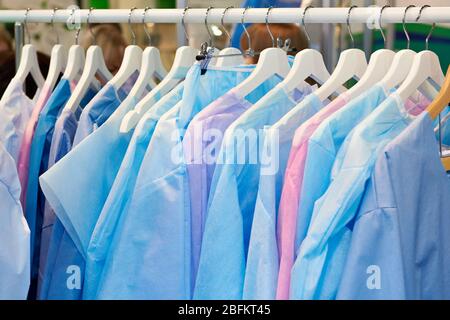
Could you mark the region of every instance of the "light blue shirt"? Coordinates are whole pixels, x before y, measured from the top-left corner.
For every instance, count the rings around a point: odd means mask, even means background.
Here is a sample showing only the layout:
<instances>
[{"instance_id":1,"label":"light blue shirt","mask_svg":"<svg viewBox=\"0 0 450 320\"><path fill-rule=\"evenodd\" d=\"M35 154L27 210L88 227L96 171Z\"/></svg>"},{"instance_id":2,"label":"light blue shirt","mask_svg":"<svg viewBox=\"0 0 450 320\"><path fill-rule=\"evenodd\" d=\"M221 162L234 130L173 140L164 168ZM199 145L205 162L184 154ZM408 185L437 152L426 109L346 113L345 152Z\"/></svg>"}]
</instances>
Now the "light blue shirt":
<instances>
[{"instance_id":1,"label":"light blue shirt","mask_svg":"<svg viewBox=\"0 0 450 320\"><path fill-rule=\"evenodd\" d=\"M210 67L204 75L200 75L200 64L195 64L189 72L184 83L183 98L175 107L161 117L157 124L151 140L141 165L127 213L121 216L115 231L107 260L104 267L103 276L99 285L97 298L102 299L190 299L192 288L192 274L190 241L191 237L189 191L186 168L183 157L182 141L184 132L192 118L207 105L224 94L247 77L253 68L218 68Z\"/></svg>"},{"instance_id":2,"label":"light blue shirt","mask_svg":"<svg viewBox=\"0 0 450 320\"><path fill-rule=\"evenodd\" d=\"M353 234L337 298L344 299L450 299L450 234L448 230L450 223L450 180L442 165L439 155L439 146L433 131L433 123L428 113L424 112L406 129L380 152L373 172L369 180L353 225Z\"/></svg>"},{"instance_id":3,"label":"light blue shirt","mask_svg":"<svg viewBox=\"0 0 450 320\"><path fill-rule=\"evenodd\" d=\"M267 94L271 98L264 97L255 105L241 115L226 131L219 154L211 186L208 204L208 210L194 295L194 299L242 299L247 253L249 247L250 235L258 188L260 171L265 170L270 175L274 169L271 163L261 166L264 155L260 152L259 147L263 140L263 127L272 125L291 109L294 103L287 103L291 98L282 90L277 90L275 94Z\"/></svg>"},{"instance_id":4,"label":"light blue shirt","mask_svg":"<svg viewBox=\"0 0 450 320\"><path fill-rule=\"evenodd\" d=\"M331 172L338 151L349 133L378 106L386 99L387 95L383 87L376 85L371 88L325 119L315 131L308 141L308 150L306 159L298 212L295 247L297 251L304 238L309 227L315 202L324 194L330 184Z\"/></svg>"},{"instance_id":5,"label":"light blue shirt","mask_svg":"<svg viewBox=\"0 0 450 320\"><path fill-rule=\"evenodd\" d=\"M47 252L54 222L54 215L45 215L46 200L38 184L38 177L48 169L51 145L56 122L65 105L69 99L71 94L71 87L69 81L65 79L61 79L40 114L30 149L30 156L25 210L26 216L31 232L31 250L33 255L32 268L32 280L38 278L38 293L42 283L45 271L45 265L47 258ZM90 88L81 102L81 106L85 106L96 93L96 89Z\"/></svg>"},{"instance_id":6,"label":"light blue shirt","mask_svg":"<svg viewBox=\"0 0 450 320\"><path fill-rule=\"evenodd\" d=\"M43 283L40 284L39 299L49 299L76 300L81 298L81 281L76 285L69 287L66 278L69 270L68 267L72 265L78 266L80 270L84 268L84 264L71 239L52 209L48 202L46 202L44 216L45 226L42 234L49 234L43 239L49 239L49 242L44 242L43 245L49 251L45 253L46 258ZM81 113L81 107L78 107L74 114L71 110L63 109L55 125L49 156L48 168L50 168L58 161L66 155L72 148L73 140L77 127L79 117ZM41 258L44 258L44 252L41 252ZM80 280L82 275L80 274Z\"/></svg>"},{"instance_id":7,"label":"light blue shirt","mask_svg":"<svg viewBox=\"0 0 450 320\"><path fill-rule=\"evenodd\" d=\"M358 125L348 137L339 151L333 167L331 182L326 192L315 204L311 223L306 236L300 247L300 250L291 273L291 279L290 298L295 299L335 299L351 237L351 231L348 227L348 223L353 219L357 211L364 189L379 151L390 141L406 128L412 119L397 95L391 94L380 106Z\"/></svg>"},{"instance_id":8,"label":"light blue shirt","mask_svg":"<svg viewBox=\"0 0 450 320\"><path fill-rule=\"evenodd\" d=\"M143 117L138 124L134 132L121 165L99 217L90 241L87 253L85 279L83 291L83 299L95 299L97 295L97 288L101 278L103 269L117 224L122 215L126 214L131 199L130 195L133 191L143 158L153 135L157 123L161 116L181 100L183 91L183 83L180 84L155 104Z\"/></svg>"},{"instance_id":9,"label":"light blue shirt","mask_svg":"<svg viewBox=\"0 0 450 320\"><path fill-rule=\"evenodd\" d=\"M77 249L85 261L92 232L105 202L123 159L134 130L127 133L120 133L119 128L126 113L135 107L137 101L132 97L128 97L114 112L103 125L85 139L68 154L43 175L40 178L40 183L48 201L69 234ZM187 71L180 67L174 79L183 79ZM157 98L160 92L155 92ZM66 279L71 276L67 274Z\"/></svg>"},{"instance_id":10,"label":"light blue shirt","mask_svg":"<svg viewBox=\"0 0 450 320\"><path fill-rule=\"evenodd\" d=\"M129 93L139 74L136 70L125 82L121 87L117 88L114 85L107 83L86 106L83 110L79 120L73 143L74 146L78 145L81 141L102 125L120 105L125 99ZM139 97L135 97L135 99L139 99ZM145 91L144 94L148 92L149 91Z\"/></svg>"},{"instance_id":11,"label":"light blue shirt","mask_svg":"<svg viewBox=\"0 0 450 320\"><path fill-rule=\"evenodd\" d=\"M15 161L5 148L0 142L0 254L0 300L26 300L30 283L30 230L24 217L20 200L21 189Z\"/></svg>"},{"instance_id":12,"label":"light blue shirt","mask_svg":"<svg viewBox=\"0 0 450 320\"><path fill-rule=\"evenodd\" d=\"M307 94L312 91L308 84L288 94L282 86L270 91L275 97L269 102L282 104L289 108L295 107L297 116L293 117L287 115L271 126L265 126L263 134L263 144L264 156L262 166L263 170L260 170L259 184L252 225L247 260L243 293L243 299L275 299L277 284L279 260L276 232L277 216L284 176L292 141L296 128L322 108L322 104L314 104L318 100L308 98Z\"/></svg>"}]
</instances>

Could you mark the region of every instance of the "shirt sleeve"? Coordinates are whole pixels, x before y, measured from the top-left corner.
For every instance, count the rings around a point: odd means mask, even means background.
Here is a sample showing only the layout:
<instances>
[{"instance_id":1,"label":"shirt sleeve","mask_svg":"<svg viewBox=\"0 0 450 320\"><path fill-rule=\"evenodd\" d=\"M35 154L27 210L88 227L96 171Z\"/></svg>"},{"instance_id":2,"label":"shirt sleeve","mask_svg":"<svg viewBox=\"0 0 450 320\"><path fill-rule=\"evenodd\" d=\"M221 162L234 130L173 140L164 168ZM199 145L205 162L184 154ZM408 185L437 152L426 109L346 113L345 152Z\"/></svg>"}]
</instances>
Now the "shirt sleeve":
<instances>
[{"instance_id":1,"label":"shirt sleeve","mask_svg":"<svg viewBox=\"0 0 450 320\"><path fill-rule=\"evenodd\" d=\"M50 169L40 177L40 183L47 200L61 221L81 253L85 256L92 232L118 170L129 139L129 135L119 135L117 126L105 124L58 162Z\"/></svg>"}]
</instances>

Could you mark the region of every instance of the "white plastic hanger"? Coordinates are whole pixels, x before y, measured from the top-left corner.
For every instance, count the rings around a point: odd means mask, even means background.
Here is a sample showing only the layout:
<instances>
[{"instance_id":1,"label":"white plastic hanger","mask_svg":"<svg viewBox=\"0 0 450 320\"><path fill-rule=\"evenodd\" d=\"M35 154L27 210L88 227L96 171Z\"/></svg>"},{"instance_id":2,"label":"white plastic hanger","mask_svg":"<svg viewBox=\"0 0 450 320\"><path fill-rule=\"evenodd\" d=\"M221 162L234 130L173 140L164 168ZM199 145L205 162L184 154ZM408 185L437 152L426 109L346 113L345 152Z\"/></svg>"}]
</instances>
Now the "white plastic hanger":
<instances>
[{"instance_id":1,"label":"white plastic hanger","mask_svg":"<svg viewBox=\"0 0 450 320\"><path fill-rule=\"evenodd\" d=\"M157 101L158 97L164 96L166 94L175 87L186 74L189 68L194 64L198 50L192 47L184 46L177 49L172 67L166 77L151 91L139 102L133 110L128 112L124 117L119 130L123 133L128 132L135 127L144 114L148 111L153 104Z\"/></svg>"},{"instance_id":2,"label":"white plastic hanger","mask_svg":"<svg viewBox=\"0 0 450 320\"><path fill-rule=\"evenodd\" d=\"M82 73L85 62L85 55L84 48L77 44L71 46L69 50L66 69L62 77L70 81L74 81L78 80Z\"/></svg>"},{"instance_id":3,"label":"white plastic hanger","mask_svg":"<svg viewBox=\"0 0 450 320\"><path fill-rule=\"evenodd\" d=\"M137 8L131 8L129 14L128 23L132 36L132 45L127 46L125 50L123 59L120 67L118 71L114 76L109 82L109 83L117 88L121 87L135 72L139 72L141 67L142 57L143 52L141 48L136 45L136 36L131 24L132 12Z\"/></svg>"},{"instance_id":4,"label":"white plastic hanger","mask_svg":"<svg viewBox=\"0 0 450 320\"><path fill-rule=\"evenodd\" d=\"M93 83L97 82L96 75L100 76L105 82L111 79L112 75L106 66L101 47L97 46L95 40L95 36L90 26L89 21L90 14L93 9L91 8L88 15L87 22L89 26L89 29L94 40L94 45L90 46L87 51L86 57L86 61L84 69L80 79L75 88L64 109L73 112L75 112L90 86Z\"/></svg>"},{"instance_id":5,"label":"white plastic hanger","mask_svg":"<svg viewBox=\"0 0 450 320\"><path fill-rule=\"evenodd\" d=\"M151 37L146 25L145 21L146 13L151 8L147 7L144 10L142 22L144 27L144 30L148 39L149 45L144 51L142 55L142 62L139 75L128 96L141 97L147 88L153 89L157 86L153 79L155 75L160 81L167 75L167 71L162 64L159 50L151 45Z\"/></svg>"},{"instance_id":6,"label":"white plastic hanger","mask_svg":"<svg viewBox=\"0 0 450 320\"><path fill-rule=\"evenodd\" d=\"M433 52L428 49L429 39L436 25L433 23L432 27L426 39L426 50L417 53L414 58L411 70L406 78L397 91L398 97L404 102L418 90L427 98L432 101L439 91L427 81L432 80L437 87L442 85L445 77L442 71L438 56ZM416 21L419 20L422 10L428 6L423 6L420 11Z\"/></svg>"},{"instance_id":7,"label":"white plastic hanger","mask_svg":"<svg viewBox=\"0 0 450 320\"><path fill-rule=\"evenodd\" d=\"M370 88L384 77L389 70L396 53L391 50L385 49L379 49L372 54L370 58L368 66L362 77L360 79L353 87L346 91L346 93L350 99L355 98L365 91L369 90Z\"/></svg>"},{"instance_id":8,"label":"white plastic hanger","mask_svg":"<svg viewBox=\"0 0 450 320\"><path fill-rule=\"evenodd\" d=\"M219 56L216 61L215 66L219 67L236 66L240 65L244 63L244 59L241 51L237 48L232 47L228 47L223 49L219 52ZM221 20L221 24L222 28L228 39L228 45L230 44L231 38L229 33L224 25L224 17L227 11L234 6L230 6L225 8L223 12Z\"/></svg>"},{"instance_id":9,"label":"white plastic hanger","mask_svg":"<svg viewBox=\"0 0 450 320\"><path fill-rule=\"evenodd\" d=\"M425 50L418 53L414 58L410 73L408 75L400 87L398 88L397 93L400 97L402 101L406 101L417 89L429 99L432 100L438 91L434 90L430 91L429 87L425 87L423 86L426 81L432 79L436 85L441 86L444 80L444 75L441 68L438 56L433 51Z\"/></svg>"},{"instance_id":10,"label":"white plastic hanger","mask_svg":"<svg viewBox=\"0 0 450 320\"><path fill-rule=\"evenodd\" d=\"M367 69L359 81L351 88L345 93L352 99L358 96L365 91L369 90L374 84L383 79L383 78L389 70L392 64L392 62L395 56L395 52L391 50L385 49L381 49L376 51L371 55L369 63ZM385 8L389 7L389 5L386 5L381 8L379 17L379 21L380 31L383 39L383 43L386 44L386 38L382 26L381 17L382 19L382 13Z\"/></svg>"},{"instance_id":11,"label":"white plastic hanger","mask_svg":"<svg viewBox=\"0 0 450 320\"><path fill-rule=\"evenodd\" d=\"M40 70L37 56L37 52L33 44L28 44L23 46L20 60L18 69L13 79L23 83L24 83L28 75L31 74L32 77L36 84L38 89L40 89L43 87L45 80ZM29 43L31 40L30 34L28 29L27 22L28 14L31 8L27 8L24 21L24 25L28 39Z\"/></svg>"},{"instance_id":12,"label":"white plastic hanger","mask_svg":"<svg viewBox=\"0 0 450 320\"><path fill-rule=\"evenodd\" d=\"M290 70L290 66L286 52L279 48L273 47L262 50L257 64L250 76L233 89L241 98L245 98L249 94L265 81L276 74L282 78L286 78ZM247 8L245 8L242 15L241 23L247 36L249 47L248 52L252 53L251 44L251 40L247 30L246 29L244 23L244 18ZM266 15L266 24L269 34L273 37L268 26L268 18L271 8L269 8Z\"/></svg>"},{"instance_id":13,"label":"white plastic hanger","mask_svg":"<svg viewBox=\"0 0 450 320\"><path fill-rule=\"evenodd\" d=\"M416 52L412 50L408 49L399 50L395 55L390 68L383 78L379 83L384 88L387 90L391 90L391 89L396 87L404 81L408 74L411 69L414 57L416 56Z\"/></svg>"},{"instance_id":14,"label":"white plastic hanger","mask_svg":"<svg viewBox=\"0 0 450 320\"><path fill-rule=\"evenodd\" d=\"M187 72L196 60L198 50L189 46L183 46L177 49L171 69L164 79L139 102L134 109L128 112L124 117L121 123L120 130L121 133L126 133L135 128L139 121L148 110L152 107L159 97L163 96L171 90L186 76ZM185 14L189 7L186 7L183 12L182 24L186 37L189 41L184 20Z\"/></svg>"},{"instance_id":15,"label":"white plastic hanger","mask_svg":"<svg viewBox=\"0 0 450 320\"><path fill-rule=\"evenodd\" d=\"M63 73L66 66L66 58L67 54L64 48L64 46L59 44L60 43L59 39L59 35L54 25L54 16L57 9L54 9L51 24L57 38L57 44L52 48L49 67L48 73L45 82L44 86L48 88L52 91L58 80L61 73Z\"/></svg>"},{"instance_id":16,"label":"white plastic hanger","mask_svg":"<svg viewBox=\"0 0 450 320\"><path fill-rule=\"evenodd\" d=\"M324 82L331 76L325 65L322 54L318 51L313 49L305 49L296 54L292 67L286 78L282 82L282 86L287 90L285 91L290 92L305 82L306 79L310 77L320 84L326 83ZM305 25L305 12L313 6L309 6L304 9L301 23L307 37L308 41L311 41Z\"/></svg>"},{"instance_id":17,"label":"white plastic hanger","mask_svg":"<svg viewBox=\"0 0 450 320\"><path fill-rule=\"evenodd\" d=\"M364 51L358 49L347 49L342 52L339 58L336 68L328 80L320 88L315 91L315 93L321 101L324 101L337 91L338 89L350 79L355 78L359 80L367 69L367 62ZM348 11L347 26L353 45L354 45L354 41L349 22L351 10L357 6L351 6Z\"/></svg>"},{"instance_id":18,"label":"white plastic hanger","mask_svg":"<svg viewBox=\"0 0 450 320\"><path fill-rule=\"evenodd\" d=\"M238 49L233 47L229 47L221 50L220 51L215 64L214 65L218 67L226 67L242 65L244 62L243 56L241 50Z\"/></svg>"},{"instance_id":19,"label":"white plastic hanger","mask_svg":"<svg viewBox=\"0 0 450 320\"><path fill-rule=\"evenodd\" d=\"M407 10L413 7L415 7L412 5L406 7L404 13L402 24L403 24L403 30L405 34L407 41L407 49L399 50L395 55L391 66L389 70L383 78L379 83L384 89L388 91L396 87L402 83L410 72L411 68L416 52L410 49L410 38L408 33L406 29L405 21Z\"/></svg>"},{"instance_id":20,"label":"white plastic hanger","mask_svg":"<svg viewBox=\"0 0 450 320\"><path fill-rule=\"evenodd\" d=\"M157 48L152 46L152 38L148 29L145 21L145 17L150 7L146 7L142 16L142 23L144 26L144 31L147 36L148 42L148 47L144 49L142 56L142 64L141 69L138 80L136 82L135 86L137 85L139 88L141 83L147 83L150 89L156 88L156 83L152 78L156 78L161 81L165 77L167 76L167 71L163 64L161 60L161 54ZM139 92L139 96L141 96L143 92Z\"/></svg>"},{"instance_id":21,"label":"white plastic hanger","mask_svg":"<svg viewBox=\"0 0 450 320\"><path fill-rule=\"evenodd\" d=\"M70 47L67 60L67 65L62 78L72 81L78 81L82 73L84 67L85 61L85 53L83 48L78 44L79 34L81 29L81 25L79 25L76 32L75 40L75 44ZM72 9L70 20L73 26L75 25L74 14L76 9Z\"/></svg>"}]
</instances>

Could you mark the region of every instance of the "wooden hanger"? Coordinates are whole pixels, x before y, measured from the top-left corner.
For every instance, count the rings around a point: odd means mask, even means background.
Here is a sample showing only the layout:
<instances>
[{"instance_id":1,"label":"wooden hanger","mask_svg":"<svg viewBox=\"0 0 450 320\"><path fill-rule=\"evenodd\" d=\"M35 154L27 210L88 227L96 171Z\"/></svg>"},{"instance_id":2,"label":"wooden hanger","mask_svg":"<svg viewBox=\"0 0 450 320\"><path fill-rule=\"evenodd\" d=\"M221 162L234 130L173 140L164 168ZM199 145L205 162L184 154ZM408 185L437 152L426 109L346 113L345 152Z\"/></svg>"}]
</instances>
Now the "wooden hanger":
<instances>
[{"instance_id":1,"label":"wooden hanger","mask_svg":"<svg viewBox=\"0 0 450 320\"><path fill-rule=\"evenodd\" d=\"M450 67L449 65L444 82L440 89L439 93L426 110L432 119L435 120L439 115L450 103ZM450 157L442 157L441 160L444 167L446 171L450 171Z\"/></svg>"}]
</instances>

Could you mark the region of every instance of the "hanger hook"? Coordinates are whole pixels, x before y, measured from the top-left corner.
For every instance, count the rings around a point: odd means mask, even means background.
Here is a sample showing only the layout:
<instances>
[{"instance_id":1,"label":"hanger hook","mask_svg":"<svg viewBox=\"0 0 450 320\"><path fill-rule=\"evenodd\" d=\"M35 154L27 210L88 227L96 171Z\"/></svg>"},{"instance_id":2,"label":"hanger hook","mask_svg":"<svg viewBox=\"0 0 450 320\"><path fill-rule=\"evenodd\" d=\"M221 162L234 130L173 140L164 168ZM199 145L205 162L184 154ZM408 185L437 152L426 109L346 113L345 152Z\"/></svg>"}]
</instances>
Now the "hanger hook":
<instances>
[{"instance_id":1,"label":"hanger hook","mask_svg":"<svg viewBox=\"0 0 450 320\"><path fill-rule=\"evenodd\" d=\"M225 28L224 23L224 19L226 12L230 9L235 7L233 6L229 6L225 8L222 14L221 21L221 26L226 35L228 39L228 46L230 46L231 38L231 36L227 29Z\"/></svg>"},{"instance_id":2,"label":"hanger hook","mask_svg":"<svg viewBox=\"0 0 450 320\"><path fill-rule=\"evenodd\" d=\"M209 28L208 23L208 19L209 11L214 7L209 6L206 10L205 15L204 24L209 37L209 41L208 43L210 47L213 47L213 37Z\"/></svg>"},{"instance_id":3,"label":"hanger hook","mask_svg":"<svg viewBox=\"0 0 450 320\"><path fill-rule=\"evenodd\" d=\"M405 9L404 14L402 20L403 31L404 31L407 41L407 49L410 49L410 37L407 31L406 26L405 19L406 21L406 15L408 10L415 7L415 5L408 5Z\"/></svg>"},{"instance_id":4,"label":"hanger hook","mask_svg":"<svg viewBox=\"0 0 450 320\"><path fill-rule=\"evenodd\" d=\"M248 48L245 53L245 55L252 56L254 55L253 48L252 50L251 43L251 38L249 33L245 25L245 14L249 7L245 7L242 13L241 22L241 24L243 28L246 35L248 44Z\"/></svg>"},{"instance_id":5,"label":"hanger hook","mask_svg":"<svg viewBox=\"0 0 450 320\"><path fill-rule=\"evenodd\" d=\"M429 48L429 40L431 37L433 31L434 31L436 25L433 21L432 26L426 38L425 43L425 49L428 50ZM432 6L428 5L425 5L421 7L417 18L416 19L417 23L420 19L422 14L422 12L425 8L429 8Z\"/></svg>"},{"instance_id":6,"label":"hanger hook","mask_svg":"<svg viewBox=\"0 0 450 320\"><path fill-rule=\"evenodd\" d=\"M91 24L90 23L91 14L94 9L93 7L90 7L87 18L87 22L90 34L91 34L93 41L93 45L95 45L97 44L96 40L96 36L93 31L92 28Z\"/></svg>"},{"instance_id":7,"label":"hanger hook","mask_svg":"<svg viewBox=\"0 0 450 320\"><path fill-rule=\"evenodd\" d=\"M350 23L350 18L351 12L353 9L358 7L359 6L353 5L350 7L349 8L347 16L347 21L346 21L348 32L350 36L353 48L355 47L355 43L353 35L351 30Z\"/></svg>"},{"instance_id":8,"label":"hanger hook","mask_svg":"<svg viewBox=\"0 0 450 320\"><path fill-rule=\"evenodd\" d=\"M152 45L152 41L150 31L149 32L147 24L145 20L146 20L146 15L147 11L151 9L151 8L147 6L147 8L146 6L143 13L143 17L142 22L144 27L144 31L148 39L148 46L150 46Z\"/></svg>"},{"instance_id":9,"label":"hanger hook","mask_svg":"<svg viewBox=\"0 0 450 320\"><path fill-rule=\"evenodd\" d=\"M69 21L71 21L72 26L76 26L75 18L74 17L75 13L75 9L73 8L71 11L70 18L69 16ZM76 31L75 38L75 45L78 45L78 38L81 26L79 26Z\"/></svg>"},{"instance_id":10,"label":"hanger hook","mask_svg":"<svg viewBox=\"0 0 450 320\"><path fill-rule=\"evenodd\" d=\"M383 5L385 6L381 7L380 12L378 24L380 29L380 32L382 36L384 45L384 48L386 48L386 38L382 25L382 17L383 11L387 8L392 6L388 5Z\"/></svg>"},{"instance_id":11,"label":"hanger hook","mask_svg":"<svg viewBox=\"0 0 450 320\"><path fill-rule=\"evenodd\" d=\"M306 8L305 6L302 16L301 24L305 32L307 38L309 43L311 40L311 39L307 30L305 23L305 18L307 10L308 10L314 7L312 5L308 5Z\"/></svg>"},{"instance_id":12,"label":"hanger hook","mask_svg":"<svg viewBox=\"0 0 450 320\"><path fill-rule=\"evenodd\" d=\"M185 16L187 12L187 11L191 8L187 6L187 7L184 8L182 16L182 21L181 21L183 28L186 40L187 40L187 43L189 43L189 38L186 27L185 20Z\"/></svg>"},{"instance_id":13,"label":"hanger hook","mask_svg":"<svg viewBox=\"0 0 450 320\"><path fill-rule=\"evenodd\" d=\"M133 29L131 20L133 11L137 8L135 7L131 7L133 8L130 8L128 19L128 24L132 37L132 44L135 45L136 45L136 35Z\"/></svg>"},{"instance_id":14,"label":"hanger hook","mask_svg":"<svg viewBox=\"0 0 450 320\"><path fill-rule=\"evenodd\" d=\"M28 38L28 42L30 45L31 41L30 33L29 31L27 21L28 19L28 15L31 10L30 8L27 8L25 13L24 26L26 34L26 35Z\"/></svg>"},{"instance_id":15,"label":"hanger hook","mask_svg":"<svg viewBox=\"0 0 450 320\"><path fill-rule=\"evenodd\" d=\"M270 6L267 11L265 19L265 21L267 32L268 32L272 42L272 47L275 47L275 40L273 35L270 29L269 24L269 16L270 12L273 8L274 7Z\"/></svg>"},{"instance_id":16,"label":"hanger hook","mask_svg":"<svg viewBox=\"0 0 450 320\"><path fill-rule=\"evenodd\" d=\"M54 19L56 12L58 9L59 8L54 8L53 11L51 19L51 23L52 27L53 30L56 35L56 44L59 44L60 42L60 40L58 32L54 24Z\"/></svg>"}]
</instances>

